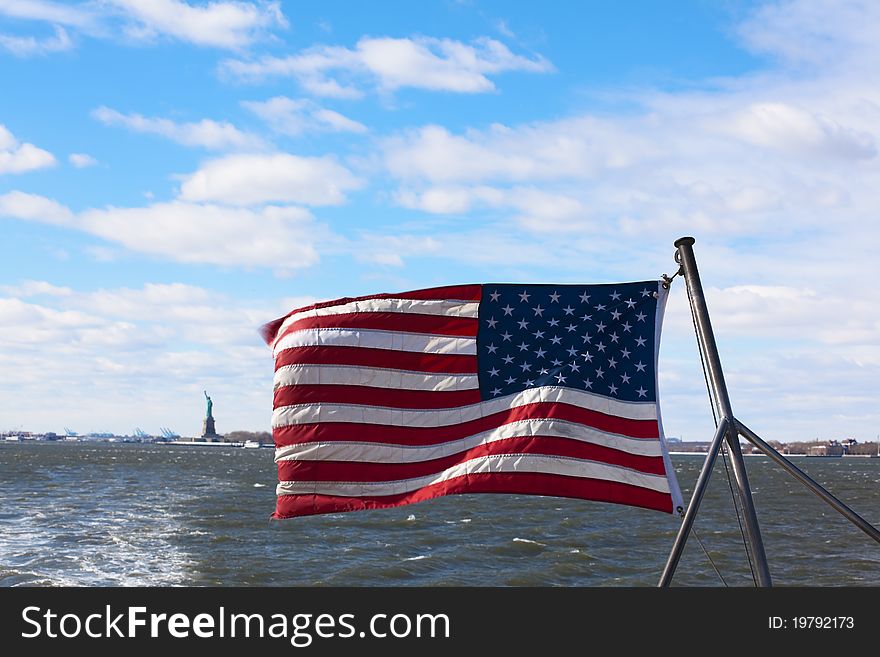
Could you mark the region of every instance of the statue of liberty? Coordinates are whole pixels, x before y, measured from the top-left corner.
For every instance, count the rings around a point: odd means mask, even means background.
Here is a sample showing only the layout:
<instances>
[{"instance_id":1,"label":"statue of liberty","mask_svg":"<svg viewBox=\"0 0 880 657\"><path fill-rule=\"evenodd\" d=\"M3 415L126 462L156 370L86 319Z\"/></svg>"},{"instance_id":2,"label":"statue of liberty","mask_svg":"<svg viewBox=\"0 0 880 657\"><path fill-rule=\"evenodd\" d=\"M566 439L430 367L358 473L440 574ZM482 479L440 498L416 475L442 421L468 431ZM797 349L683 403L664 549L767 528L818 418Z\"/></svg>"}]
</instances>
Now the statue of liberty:
<instances>
[{"instance_id":1,"label":"statue of liberty","mask_svg":"<svg viewBox=\"0 0 880 657\"><path fill-rule=\"evenodd\" d=\"M206 419L213 419L212 412L213 407L213 403L209 395L208 396L206 391L203 391L207 401Z\"/></svg>"},{"instance_id":2,"label":"statue of liberty","mask_svg":"<svg viewBox=\"0 0 880 657\"><path fill-rule=\"evenodd\" d=\"M215 425L215 420L213 416L213 403L210 396L208 396L206 391L203 391L206 399L206 415L203 423L202 438L215 439L219 437L216 432Z\"/></svg>"}]
</instances>

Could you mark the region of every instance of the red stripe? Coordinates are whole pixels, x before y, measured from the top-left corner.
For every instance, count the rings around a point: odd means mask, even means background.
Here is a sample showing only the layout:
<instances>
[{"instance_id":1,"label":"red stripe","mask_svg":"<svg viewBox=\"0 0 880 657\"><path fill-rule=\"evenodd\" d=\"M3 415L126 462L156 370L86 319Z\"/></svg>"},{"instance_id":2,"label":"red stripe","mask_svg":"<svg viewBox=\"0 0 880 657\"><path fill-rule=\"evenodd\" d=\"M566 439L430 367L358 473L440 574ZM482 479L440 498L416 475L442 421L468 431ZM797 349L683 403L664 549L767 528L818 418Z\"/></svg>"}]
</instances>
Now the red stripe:
<instances>
[{"instance_id":1,"label":"red stripe","mask_svg":"<svg viewBox=\"0 0 880 657\"><path fill-rule=\"evenodd\" d=\"M350 385L328 385L295 385L278 387L274 393L274 407L278 408L287 405L326 403L353 404L411 409L428 409L451 408L479 403L481 398L479 389L453 391L414 390Z\"/></svg>"},{"instance_id":2,"label":"red stripe","mask_svg":"<svg viewBox=\"0 0 880 657\"><path fill-rule=\"evenodd\" d=\"M331 422L300 424L274 428L273 435L277 447L311 441L354 440L412 446L436 444L456 440L520 420L550 418L577 422L605 432L646 439L657 439L659 435L657 420L634 420L612 416L566 404L554 402L539 402L519 406L474 420L448 426L430 427L392 426L378 424Z\"/></svg>"},{"instance_id":3,"label":"red stripe","mask_svg":"<svg viewBox=\"0 0 880 657\"><path fill-rule=\"evenodd\" d=\"M275 369L288 365L301 364L327 364L376 367L433 373L477 374L477 357L470 355L457 355L433 354L355 347L325 346L307 346L283 350L276 359Z\"/></svg>"},{"instance_id":4,"label":"red stripe","mask_svg":"<svg viewBox=\"0 0 880 657\"><path fill-rule=\"evenodd\" d=\"M466 317L425 315L409 313L374 312L362 312L302 318L293 323L277 336L281 338L295 331L314 328L343 328L385 330L452 336L476 337L478 330L478 319Z\"/></svg>"},{"instance_id":5,"label":"red stripe","mask_svg":"<svg viewBox=\"0 0 880 657\"><path fill-rule=\"evenodd\" d=\"M527 436L494 441L459 453L435 459L410 463L291 460L278 461L278 476L280 481L325 481L372 482L404 480L437 473L471 459L492 455L517 454L547 455L581 459L623 467L650 474L665 475L665 469L662 457L652 457L632 454L612 448L559 437Z\"/></svg>"},{"instance_id":6,"label":"red stripe","mask_svg":"<svg viewBox=\"0 0 880 657\"><path fill-rule=\"evenodd\" d=\"M330 301L322 302L295 309L286 315L266 324L262 328L261 332L268 345L273 342L281 325L286 318L297 313L320 308L324 308L363 300L392 298L422 300L447 300L480 301L482 292L482 285L477 284L473 285L445 286L392 294L380 294L358 297L346 297Z\"/></svg>"},{"instance_id":7,"label":"red stripe","mask_svg":"<svg viewBox=\"0 0 880 657\"><path fill-rule=\"evenodd\" d=\"M427 500L450 494L505 493L566 497L635 506L672 513L672 500L669 494L617 482L535 473L500 473L496 474L469 474L403 494L378 497L348 497L308 494L279 496L273 517L278 519L317 514L393 507Z\"/></svg>"}]
</instances>

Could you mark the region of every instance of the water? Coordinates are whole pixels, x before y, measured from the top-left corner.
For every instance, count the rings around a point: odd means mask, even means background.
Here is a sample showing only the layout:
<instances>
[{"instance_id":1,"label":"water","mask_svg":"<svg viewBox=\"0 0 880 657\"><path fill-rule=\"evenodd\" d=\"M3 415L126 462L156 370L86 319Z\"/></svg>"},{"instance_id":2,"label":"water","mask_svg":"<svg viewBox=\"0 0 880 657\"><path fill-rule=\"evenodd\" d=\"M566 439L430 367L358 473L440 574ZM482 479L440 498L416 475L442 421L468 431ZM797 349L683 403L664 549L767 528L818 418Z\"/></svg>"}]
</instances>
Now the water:
<instances>
[{"instance_id":1,"label":"water","mask_svg":"<svg viewBox=\"0 0 880 657\"><path fill-rule=\"evenodd\" d=\"M399 508L270 522L276 477L272 450L101 443L27 443L0 444L0 586L40 585L111 586L289 586L308 585L405 586L447 585L514 586L655 586L679 524L670 516L640 509L556 498L488 495L454 496ZM767 460L748 457L747 465L775 585L880 586L880 547ZM696 524L697 532L729 585L752 585L723 465L720 460ZM875 525L880 525L880 459L794 459L797 464ZM719 586L721 582L696 541L691 538L676 576L676 585ZM672 456L687 500L702 463L702 456Z\"/></svg>"}]
</instances>

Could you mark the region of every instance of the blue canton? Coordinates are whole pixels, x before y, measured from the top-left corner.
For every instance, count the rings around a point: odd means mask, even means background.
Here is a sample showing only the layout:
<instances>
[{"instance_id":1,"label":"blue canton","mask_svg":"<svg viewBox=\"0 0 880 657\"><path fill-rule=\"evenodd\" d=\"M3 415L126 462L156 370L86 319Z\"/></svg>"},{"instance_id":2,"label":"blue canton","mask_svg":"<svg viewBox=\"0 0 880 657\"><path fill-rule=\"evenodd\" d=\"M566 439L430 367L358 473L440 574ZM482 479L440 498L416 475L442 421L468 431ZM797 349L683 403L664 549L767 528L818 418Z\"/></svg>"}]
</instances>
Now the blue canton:
<instances>
[{"instance_id":1,"label":"blue canton","mask_svg":"<svg viewBox=\"0 0 880 657\"><path fill-rule=\"evenodd\" d=\"M479 376L481 397L485 400L544 385L569 387L627 401L656 402L656 381L654 359L658 281L595 285L545 285L484 284L479 313L479 329L477 339Z\"/></svg>"}]
</instances>

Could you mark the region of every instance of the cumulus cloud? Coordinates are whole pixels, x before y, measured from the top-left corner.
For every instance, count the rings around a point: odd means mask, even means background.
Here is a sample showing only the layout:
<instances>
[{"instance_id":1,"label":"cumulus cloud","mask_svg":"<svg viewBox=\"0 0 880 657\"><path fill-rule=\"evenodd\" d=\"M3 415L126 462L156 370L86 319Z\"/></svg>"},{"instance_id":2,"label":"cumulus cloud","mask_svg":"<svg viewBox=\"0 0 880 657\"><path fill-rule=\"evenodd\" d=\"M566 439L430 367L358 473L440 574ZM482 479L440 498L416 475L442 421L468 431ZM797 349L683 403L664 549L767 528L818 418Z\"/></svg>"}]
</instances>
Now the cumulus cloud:
<instances>
[{"instance_id":1,"label":"cumulus cloud","mask_svg":"<svg viewBox=\"0 0 880 657\"><path fill-rule=\"evenodd\" d=\"M54 166L57 162L52 154L29 143L20 143L4 125L0 123L0 175L7 174L18 174Z\"/></svg>"},{"instance_id":2,"label":"cumulus cloud","mask_svg":"<svg viewBox=\"0 0 880 657\"><path fill-rule=\"evenodd\" d=\"M315 206L338 205L345 201L345 193L361 186L362 182L332 157L304 157L281 153L261 155L243 154L223 157L206 162L195 172L183 178L180 196L182 200L200 202L216 202L234 205L249 205L273 202L296 203Z\"/></svg>"},{"instance_id":3,"label":"cumulus cloud","mask_svg":"<svg viewBox=\"0 0 880 657\"><path fill-rule=\"evenodd\" d=\"M138 38L148 38L156 36L164 36L202 46L237 49L251 44L267 30L276 26L286 27L287 23L281 11L280 2L241 2L215 1L207 4L195 5L179 0L107 0L108 4L116 8L132 22L128 33Z\"/></svg>"},{"instance_id":4,"label":"cumulus cloud","mask_svg":"<svg viewBox=\"0 0 880 657\"><path fill-rule=\"evenodd\" d=\"M122 208L90 209L76 213L49 198L15 191L0 196L0 216L52 224L80 230L137 252L165 257L181 262L294 270L312 265L319 259L315 243L325 231L306 209L288 206L266 206L257 210L178 201L137 208Z\"/></svg>"},{"instance_id":5,"label":"cumulus cloud","mask_svg":"<svg viewBox=\"0 0 880 657\"><path fill-rule=\"evenodd\" d=\"M281 95L264 101L244 101L241 105L265 121L273 131L289 136L296 136L308 132L341 132L364 133L368 131L366 126L339 113L322 107L310 99L292 99Z\"/></svg>"},{"instance_id":6,"label":"cumulus cloud","mask_svg":"<svg viewBox=\"0 0 880 657\"><path fill-rule=\"evenodd\" d=\"M53 36L42 38L31 36L20 36L0 33L0 47L19 57L25 57L48 54L70 50L74 47L74 43L62 27L56 25Z\"/></svg>"},{"instance_id":7,"label":"cumulus cloud","mask_svg":"<svg viewBox=\"0 0 880 657\"><path fill-rule=\"evenodd\" d=\"M317 46L286 57L265 56L254 60L226 60L220 67L224 73L244 80L256 80L279 76L296 78L309 93L320 96L353 98L364 94L364 85L382 92L391 92L403 88L413 88L462 93L479 93L495 90L494 84L487 76L509 71L546 72L553 70L552 65L542 56L528 57L515 54L503 43L489 38L480 38L469 44L454 40L424 37L402 38L380 37L362 37L352 49L339 46Z\"/></svg>"},{"instance_id":8,"label":"cumulus cloud","mask_svg":"<svg viewBox=\"0 0 880 657\"><path fill-rule=\"evenodd\" d=\"M72 166L79 169L91 167L97 165L98 161L90 155L83 153L72 153L68 156L68 160Z\"/></svg>"},{"instance_id":9,"label":"cumulus cloud","mask_svg":"<svg viewBox=\"0 0 880 657\"><path fill-rule=\"evenodd\" d=\"M120 126L136 132L158 135L185 146L206 148L213 150L228 150L257 149L265 146L264 142L257 136L243 132L228 122L218 122L208 119L203 119L198 122L178 123L166 118L145 117L136 113L124 114L103 105L92 112L92 116L105 125Z\"/></svg>"}]
</instances>

